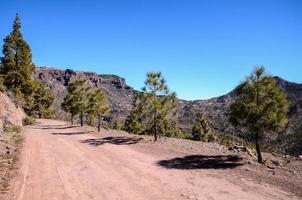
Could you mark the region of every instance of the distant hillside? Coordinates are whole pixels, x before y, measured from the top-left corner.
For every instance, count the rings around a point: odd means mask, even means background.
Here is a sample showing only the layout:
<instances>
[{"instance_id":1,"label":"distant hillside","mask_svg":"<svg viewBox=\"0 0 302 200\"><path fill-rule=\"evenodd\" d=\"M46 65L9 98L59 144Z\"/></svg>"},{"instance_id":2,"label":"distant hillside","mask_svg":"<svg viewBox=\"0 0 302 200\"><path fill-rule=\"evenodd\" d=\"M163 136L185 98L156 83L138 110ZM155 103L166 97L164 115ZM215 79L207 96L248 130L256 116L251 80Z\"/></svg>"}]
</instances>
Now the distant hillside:
<instances>
[{"instance_id":1,"label":"distant hillside","mask_svg":"<svg viewBox=\"0 0 302 200\"><path fill-rule=\"evenodd\" d=\"M42 67L36 69L34 73L34 77L53 93L56 97L54 105L60 117L67 117L61 109L60 105L66 92L66 88L71 80L76 77L80 77L86 79L91 87L95 87L103 89L107 94L111 108L111 113L108 121L118 121L123 122L125 118L129 113L131 109L131 104L136 91L125 83L125 79L114 75L101 75L91 72L82 72L74 71L69 69L65 70L61 70L53 68ZM229 105L233 100L233 92L228 93L228 94L218 97L206 100L202 100L188 101L179 99L178 103L179 109L179 125L182 130L188 132L191 130L194 122L194 113L201 111L205 112L208 118L210 126L217 131L230 134L235 134L237 133L231 125L229 124L227 114ZM287 94L290 106L288 115L289 117L289 122L284 132L286 136L296 133L300 134L302 117L302 84L295 83L287 81L279 77L274 77L277 81L277 86Z\"/></svg>"},{"instance_id":2,"label":"distant hillside","mask_svg":"<svg viewBox=\"0 0 302 200\"><path fill-rule=\"evenodd\" d=\"M43 67L37 67L34 73L34 78L40 82L51 92L56 96L55 101L53 105L57 112L58 117L66 119L68 116L61 108L61 104L66 93L66 89L71 80L77 78L81 78L87 80L90 86L94 88L101 88L107 95L108 99L111 109L111 118L115 120L123 120L127 116L131 109L131 103L135 92L130 86L126 85L124 78L119 77L115 75L99 75L95 73L91 72L80 72L69 69L65 70L61 70L53 68Z\"/></svg>"},{"instance_id":3,"label":"distant hillside","mask_svg":"<svg viewBox=\"0 0 302 200\"><path fill-rule=\"evenodd\" d=\"M228 122L227 114L229 106L233 101L234 97L234 91L222 96L206 100L187 101L179 100L181 109L180 110L181 113L180 122L183 126L183 128L190 129L192 126L192 120L188 117L192 115L192 110L201 110L206 113L212 127L217 130L222 132L231 133L234 131L232 127ZM300 123L302 120L302 84L295 83L287 81L279 77L275 76L274 78L277 82L277 86L286 93L289 103L289 113L288 111L289 122L286 128L286 133L291 134L295 130L301 126Z\"/></svg>"}]
</instances>

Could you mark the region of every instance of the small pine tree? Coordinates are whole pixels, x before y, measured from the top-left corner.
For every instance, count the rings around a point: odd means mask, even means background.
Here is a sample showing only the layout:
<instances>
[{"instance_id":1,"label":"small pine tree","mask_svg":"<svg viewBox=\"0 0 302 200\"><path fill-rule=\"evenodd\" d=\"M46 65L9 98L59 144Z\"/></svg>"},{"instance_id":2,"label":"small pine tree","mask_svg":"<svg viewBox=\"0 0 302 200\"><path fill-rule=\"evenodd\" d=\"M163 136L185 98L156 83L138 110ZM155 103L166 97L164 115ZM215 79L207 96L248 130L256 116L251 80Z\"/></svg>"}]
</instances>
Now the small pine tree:
<instances>
[{"instance_id":1,"label":"small pine tree","mask_svg":"<svg viewBox=\"0 0 302 200\"><path fill-rule=\"evenodd\" d=\"M86 111L88 115L92 117L97 116L98 120L98 130L100 133L101 121L101 117L108 113L109 111L109 107L107 103L107 99L105 94L99 89L95 89L95 90L89 92L87 96L87 102Z\"/></svg>"},{"instance_id":2,"label":"small pine tree","mask_svg":"<svg viewBox=\"0 0 302 200\"><path fill-rule=\"evenodd\" d=\"M142 94L137 94L134 99L132 103L132 111L131 111L129 116L127 116L124 123L123 130L124 130L130 133L139 134L143 131L142 121L143 117L144 112L145 114L144 108L146 107L143 107L141 101L140 103L141 95Z\"/></svg>"},{"instance_id":3,"label":"small pine tree","mask_svg":"<svg viewBox=\"0 0 302 200\"><path fill-rule=\"evenodd\" d=\"M132 133L139 134L143 133L146 134L154 134L154 139L156 142L158 135L171 136L182 135L178 128L176 119L177 117L176 94L169 90L165 80L159 72L151 72L147 73L147 77L145 81L145 85L142 89L142 92L137 94L133 102L133 107L130 115L126 118L124 126L124 130Z\"/></svg>"},{"instance_id":4,"label":"small pine tree","mask_svg":"<svg viewBox=\"0 0 302 200\"><path fill-rule=\"evenodd\" d=\"M238 86L235 91L236 95L235 102L230 105L230 121L234 126L242 129L242 130L252 134L256 147L258 158L258 162L262 163L262 157L260 145L260 141L264 134L271 133L281 130L286 124L288 120L286 114L288 106L286 96L276 85L276 81L270 76L266 75L264 67L257 67L253 73L247 78L247 80Z\"/></svg>"},{"instance_id":5,"label":"small pine tree","mask_svg":"<svg viewBox=\"0 0 302 200\"><path fill-rule=\"evenodd\" d=\"M151 72L147 73L147 77L145 81L145 85L142 90L143 90L142 94L138 96L140 99L141 107L144 107L142 115L144 115L145 120L147 121L147 125L146 132L150 132L154 134L154 140L157 142L158 134L162 134L166 132L165 124L173 118L175 118L177 114L176 99L176 94L170 92L167 85L165 80L162 76L160 72Z\"/></svg>"},{"instance_id":6,"label":"small pine tree","mask_svg":"<svg viewBox=\"0 0 302 200\"><path fill-rule=\"evenodd\" d=\"M127 132L136 134L140 134L142 130L142 126L141 121L139 118L138 114L136 112L132 111L128 117L127 115L127 117L124 124L123 130L127 131Z\"/></svg>"},{"instance_id":7,"label":"small pine tree","mask_svg":"<svg viewBox=\"0 0 302 200\"><path fill-rule=\"evenodd\" d=\"M194 126L192 130L192 135L194 140L199 140L205 142L211 142L214 140L214 136L213 136L212 132L205 115L204 113L199 113L195 122Z\"/></svg>"},{"instance_id":8,"label":"small pine tree","mask_svg":"<svg viewBox=\"0 0 302 200\"><path fill-rule=\"evenodd\" d=\"M63 109L65 112L69 112L71 115L71 124L73 124L73 119L75 115L80 114L81 127L82 125L83 127L83 117L86 107L86 94L88 89L87 88L85 84L85 81L81 79L76 79L69 84L67 88L67 93L61 105Z\"/></svg>"}]
</instances>

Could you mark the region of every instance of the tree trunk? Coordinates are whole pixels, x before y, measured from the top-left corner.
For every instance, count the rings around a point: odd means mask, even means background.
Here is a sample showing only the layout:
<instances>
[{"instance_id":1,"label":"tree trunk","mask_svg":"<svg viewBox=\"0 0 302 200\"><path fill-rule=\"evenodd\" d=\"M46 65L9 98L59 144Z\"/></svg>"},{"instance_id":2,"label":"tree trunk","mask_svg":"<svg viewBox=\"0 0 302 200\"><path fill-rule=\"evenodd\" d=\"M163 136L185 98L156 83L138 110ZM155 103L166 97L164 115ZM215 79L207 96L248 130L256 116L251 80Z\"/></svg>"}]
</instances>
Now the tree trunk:
<instances>
[{"instance_id":1,"label":"tree trunk","mask_svg":"<svg viewBox=\"0 0 302 200\"><path fill-rule=\"evenodd\" d=\"M155 111L154 126L154 141L157 141L158 137L157 130L157 111L155 107Z\"/></svg>"},{"instance_id":2,"label":"tree trunk","mask_svg":"<svg viewBox=\"0 0 302 200\"><path fill-rule=\"evenodd\" d=\"M81 112L80 115L80 119L81 127L83 127L83 112Z\"/></svg>"},{"instance_id":3,"label":"tree trunk","mask_svg":"<svg viewBox=\"0 0 302 200\"><path fill-rule=\"evenodd\" d=\"M255 139L256 146L256 150L258 159L258 163L262 163L263 159L262 158L261 149L260 151L259 137L257 133Z\"/></svg>"},{"instance_id":4,"label":"tree trunk","mask_svg":"<svg viewBox=\"0 0 302 200\"><path fill-rule=\"evenodd\" d=\"M72 126L74 124L73 117L74 119L74 114L71 114L71 122Z\"/></svg>"},{"instance_id":5,"label":"tree trunk","mask_svg":"<svg viewBox=\"0 0 302 200\"><path fill-rule=\"evenodd\" d=\"M101 122L101 117L102 116L98 115L98 132L100 132Z\"/></svg>"},{"instance_id":6,"label":"tree trunk","mask_svg":"<svg viewBox=\"0 0 302 200\"><path fill-rule=\"evenodd\" d=\"M256 148L256 150L258 158L258 163L262 163L262 155L260 150L259 139L259 133L258 130L255 136ZM260 76L257 75L256 93L256 102L258 108L259 105L259 88L258 83L260 80Z\"/></svg>"}]
</instances>

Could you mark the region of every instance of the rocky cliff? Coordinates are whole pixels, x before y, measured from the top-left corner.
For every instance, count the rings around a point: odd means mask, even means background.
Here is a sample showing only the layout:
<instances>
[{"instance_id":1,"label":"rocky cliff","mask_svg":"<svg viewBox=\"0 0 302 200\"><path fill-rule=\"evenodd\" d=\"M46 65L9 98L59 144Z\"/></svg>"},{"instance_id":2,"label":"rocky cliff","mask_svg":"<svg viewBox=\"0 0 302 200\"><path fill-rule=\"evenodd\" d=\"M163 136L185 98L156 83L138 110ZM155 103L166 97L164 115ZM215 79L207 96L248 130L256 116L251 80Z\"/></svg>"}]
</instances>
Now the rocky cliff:
<instances>
[{"instance_id":1,"label":"rocky cliff","mask_svg":"<svg viewBox=\"0 0 302 200\"><path fill-rule=\"evenodd\" d=\"M57 112L59 118L65 118L69 116L61 109L61 104L66 93L66 89L68 85L73 79L78 78L86 79L90 87L95 88L101 88L107 95L111 110L110 119L108 120L114 120L123 121L126 116L127 116L131 109L131 103L134 96L135 91L130 87L126 84L124 79L115 75L101 75L91 72L81 72L68 69L64 70L59 70L54 68L42 67L37 67L34 73L34 77L40 82L51 92L55 95L54 107Z\"/></svg>"},{"instance_id":2,"label":"rocky cliff","mask_svg":"<svg viewBox=\"0 0 302 200\"><path fill-rule=\"evenodd\" d=\"M21 107L17 107L11 99L5 94L1 92L0 93L0 138L1 138L3 131L4 124L5 125L12 125L21 126L23 118L26 116Z\"/></svg>"}]
</instances>

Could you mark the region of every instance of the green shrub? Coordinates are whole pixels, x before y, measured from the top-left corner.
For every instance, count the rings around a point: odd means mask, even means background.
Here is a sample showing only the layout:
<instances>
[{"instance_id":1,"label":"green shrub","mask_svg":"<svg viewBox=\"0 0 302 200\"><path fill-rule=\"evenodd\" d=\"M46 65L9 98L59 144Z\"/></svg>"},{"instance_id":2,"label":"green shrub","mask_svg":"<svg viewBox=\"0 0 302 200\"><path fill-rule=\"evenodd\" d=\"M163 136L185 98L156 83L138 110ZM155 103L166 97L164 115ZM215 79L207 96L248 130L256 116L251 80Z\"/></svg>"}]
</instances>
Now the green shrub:
<instances>
[{"instance_id":1,"label":"green shrub","mask_svg":"<svg viewBox=\"0 0 302 200\"><path fill-rule=\"evenodd\" d=\"M22 123L25 127L27 125L31 125L35 124L36 120L34 118L30 117L28 117L28 116L24 118Z\"/></svg>"},{"instance_id":2,"label":"green shrub","mask_svg":"<svg viewBox=\"0 0 302 200\"><path fill-rule=\"evenodd\" d=\"M102 123L104 129L109 130L112 128L110 124L106 121L104 123L103 121L103 125Z\"/></svg>"},{"instance_id":3,"label":"green shrub","mask_svg":"<svg viewBox=\"0 0 302 200\"><path fill-rule=\"evenodd\" d=\"M95 126L96 122L95 124L95 116L93 115L87 115L87 116L86 120L87 118L86 122L87 120L87 125L91 126Z\"/></svg>"},{"instance_id":4,"label":"green shrub","mask_svg":"<svg viewBox=\"0 0 302 200\"><path fill-rule=\"evenodd\" d=\"M184 139L188 139L189 137L189 135L187 133L180 130L177 130L175 133L175 137L177 138Z\"/></svg>"},{"instance_id":5,"label":"green shrub","mask_svg":"<svg viewBox=\"0 0 302 200\"><path fill-rule=\"evenodd\" d=\"M212 143L216 141L216 137L212 134L211 133L208 137L208 142L211 142Z\"/></svg>"},{"instance_id":6,"label":"green shrub","mask_svg":"<svg viewBox=\"0 0 302 200\"><path fill-rule=\"evenodd\" d=\"M40 111L42 112L41 117L48 119L54 119L55 117L56 112L55 111L53 108L48 108L46 109L42 110L44 111Z\"/></svg>"},{"instance_id":7,"label":"green shrub","mask_svg":"<svg viewBox=\"0 0 302 200\"><path fill-rule=\"evenodd\" d=\"M138 134L140 134L142 131L142 125L138 115L136 112L132 111L130 115L126 117L123 128L123 130L129 133Z\"/></svg>"},{"instance_id":8,"label":"green shrub","mask_svg":"<svg viewBox=\"0 0 302 200\"><path fill-rule=\"evenodd\" d=\"M218 143L226 147L229 147L234 146L234 145L236 142L235 138L234 138L229 135L225 133L221 133L217 132L215 134L217 137Z\"/></svg>"},{"instance_id":9,"label":"green shrub","mask_svg":"<svg viewBox=\"0 0 302 200\"><path fill-rule=\"evenodd\" d=\"M17 145L21 144L23 140L22 136L21 136L20 132L15 132L13 136L14 143Z\"/></svg>"},{"instance_id":10,"label":"green shrub","mask_svg":"<svg viewBox=\"0 0 302 200\"><path fill-rule=\"evenodd\" d=\"M112 127L113 129L117 130L121 130L122 129L122 125L118 122L120 121L117 121L117 120L113 122Z\"/></svg>"},{"instance_id":11,"label":"green shrub","mask_svg":"<svg viewBox=\"0 0 302 200\"><path fill-rule=\"evenodd\" d=\"M7 124L5 125L3 131L4 129L4 132L10 133L15 132L16 133L20 133L21 131L21 127L20 126L8 125Z\"/></svg>"}]
</instances>

